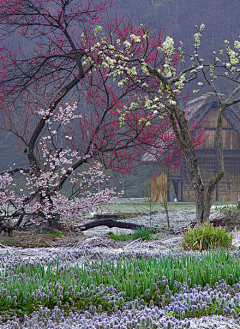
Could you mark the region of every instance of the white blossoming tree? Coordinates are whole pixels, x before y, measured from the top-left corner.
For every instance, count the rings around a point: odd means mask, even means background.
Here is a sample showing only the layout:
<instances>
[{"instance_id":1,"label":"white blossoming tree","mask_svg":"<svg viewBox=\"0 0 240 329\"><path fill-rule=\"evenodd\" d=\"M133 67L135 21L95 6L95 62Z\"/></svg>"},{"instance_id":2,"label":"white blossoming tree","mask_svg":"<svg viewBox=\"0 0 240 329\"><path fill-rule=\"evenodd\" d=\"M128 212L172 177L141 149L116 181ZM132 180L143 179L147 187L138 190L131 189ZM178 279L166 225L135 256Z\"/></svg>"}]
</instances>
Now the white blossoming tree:
<instances>
[{"instance_id":1,"label":"white blossoming tree","mask_svg":"<svg viewBox=\"0 0 240 329\"><path fill-rule=\"evenodd\" d=\"M229 45L229 41L225 41L225 51L221 50L219 56L213 51L213 63L205 63L200 54L200 42L201 34L204 28L204 24L196 28L194 50L191 55L185 53L182 47L175 46L173 38L168 36L160 42L156 42L157 38L156 32L150 33L146 26L140 25L140 29L128 34L120 31L127 31L123 21L121 26L110 32L111 38L102 38L100 54L108 53L108 58L105 63L112 68L111 76L118 81L120 89L129 83L138 84L142 91L142 95L137 102L133 102L129 108L122 112L122 121L127 111L136 109L140 103L144 103L145 108L149 109L153 115L139 120L146 120L149 126L152 122L152 118L159 115L170 119L172 128L179 145L184 154L190 179L195 190L196 202L196 216L198 224L209 219L213 193L217 184L224 175L223 147L222 138L222 126L225 109L229 106L239 102L240 82L239 76L240 68L239 62L240 58L240 41L235 41L233 50ZM180 100L186 95L185 86L196 78L198 87L193 93L197 93L203 84L208 84L215 93L219 103L219 112L216 130L217 161L218 163L216 175L209 181L208 185L204 186L196 153L196 143L192 136L186 116L180 105ZM232 91L225 100L219 97L217 90L217 81L221 78L228 79L232 84ZM181 60L182 66L177 65L177 60ZM158 86L157 91L153 90L153 86Z\"/></svg>"}]
</instances>

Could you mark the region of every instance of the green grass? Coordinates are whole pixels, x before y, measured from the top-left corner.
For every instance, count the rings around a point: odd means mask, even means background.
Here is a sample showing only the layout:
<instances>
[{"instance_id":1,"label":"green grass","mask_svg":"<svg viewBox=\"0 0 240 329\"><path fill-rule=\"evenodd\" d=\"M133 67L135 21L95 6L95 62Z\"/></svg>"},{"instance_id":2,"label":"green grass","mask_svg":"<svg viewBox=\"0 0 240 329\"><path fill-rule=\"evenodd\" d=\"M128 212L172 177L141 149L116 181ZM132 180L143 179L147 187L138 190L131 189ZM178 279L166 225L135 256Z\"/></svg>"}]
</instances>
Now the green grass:
<instances>
[{"instance_id":1,"label":"green grass","mask_svg":"<svg viewBox=\"0 0 240 329\"><path fill-rule=\"evenodd\" d=\"M111 211L115 213L140 213L138 214L144 213L148 214L150 210L149 202L147 200L141 199L118 199L114 204L110 204L106 206L104 206L105 211ZM193 203L180 203L170 202L168 203L169 207L169 210L194 210L195 208L195 204ZM159 202L155 203L153 201L152 206L153 204L152 210L157 212L165 210L164 209L163 204Z\"/></svg>"},{"instance_id":2,"label":"green grass","mask_svg":"<svg viewBox=\"0 0 240 329\"><path fill-rule=\"evenodd\" d=\"M51 235L54 236L59 237L63 237L63 233L60 231L51 231L49 232L43 232L43 234Z\"/></svg>"},{"instance_id":3,"label":"green grass","mask_svg":"<svg viewBox=\"0 0 240 329\"><path fill-rule=\"evenodd\" d=\"M128 234L118 234L120 235L115 234L112 232L108 232L107 235L112 239L116 241L127 241L139 239L146 240L150 240L154 237L149 229L138 229Z\"/></svg>"},{"instance_id":4,"label":"green grass","mask_svg":"<svg viewBox=\"0 0 240 329\"><path fill-rule=\"evenodd\" d=\"M148 214L150 210L149 201L143 198L134 198L130 199L124 198L118 198L112 205L111 202L108 206L104 206L104 210L107 211L111 211L115 213L144 213ZM196 206L194 202L168 202L168 209L174 211L179 211L183 210L195 211ZM164 208L163 203L159 202L156 203L152 201L153 209L151 210L159 212L160 211L164 211ZM229 202L215 202L214 201L213 206L217 206L219 207L226 206L230 204Z\"/></svg>"}]
</instances>

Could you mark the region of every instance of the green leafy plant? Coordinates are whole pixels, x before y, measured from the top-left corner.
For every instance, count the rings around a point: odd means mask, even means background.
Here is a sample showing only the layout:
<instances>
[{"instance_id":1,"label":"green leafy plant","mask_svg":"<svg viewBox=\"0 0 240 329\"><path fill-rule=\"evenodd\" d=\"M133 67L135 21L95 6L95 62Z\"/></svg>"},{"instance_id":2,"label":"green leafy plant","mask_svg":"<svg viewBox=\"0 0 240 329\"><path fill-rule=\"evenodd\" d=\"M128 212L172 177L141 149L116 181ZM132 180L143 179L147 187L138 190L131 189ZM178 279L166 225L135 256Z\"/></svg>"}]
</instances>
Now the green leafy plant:
<instances>
[{"instance_id":1,"label":"green leafy plant","mask_svg":"<svg viewBox=\"0 0 240 329\"><path fill-rule=\"evenodd\" d=\"M232 234L226 231L226 229L221 227L214 227L208 221L199 226L195 226L193 229L189 227L187 232L184 235L183 239L182 246L184 250L199 250L199 251L218 248L226 248L231 249L233 248L232 243Z\"/></svg>"}]
</instances>

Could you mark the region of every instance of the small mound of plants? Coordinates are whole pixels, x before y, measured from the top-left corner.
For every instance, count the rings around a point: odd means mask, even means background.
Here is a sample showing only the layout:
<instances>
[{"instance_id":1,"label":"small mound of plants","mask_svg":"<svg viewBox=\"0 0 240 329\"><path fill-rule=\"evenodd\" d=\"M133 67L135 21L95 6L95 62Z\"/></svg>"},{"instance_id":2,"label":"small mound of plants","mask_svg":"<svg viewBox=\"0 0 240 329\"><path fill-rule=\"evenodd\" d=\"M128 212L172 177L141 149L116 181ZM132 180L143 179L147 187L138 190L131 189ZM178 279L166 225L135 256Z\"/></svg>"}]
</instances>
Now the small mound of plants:
<instances>
[{"instance_id":1,"label":"small mound of plants","mask_svg":"<svg viewBox=\"0 0 240 329\"><path fill-rule=\"evenodd\" d=\"M143 228L140 228L131 233L127 234L115 234L112 232L108 232L107 235L112 239L119 242L120 241L127 241L139 239L146 240L151 240L153 237L151 230Z\"/></svg>"},{"instance_id":2,"label":"small mound of plants","mask_svg":"<svg viewBox=\"0 0 240 329\"><path fill-rule=\"evenodd\" d=\"M195 226L193 229L189 227L187 232L184 235L182 245L183 249L188 251L191 250L196 251L201 251L211 249L222 248L233 249L232 242L233 237L231 233L227 232L225 228L219 227L215 227L208 221L199 226Z\"/></svg>"}]
</instances>

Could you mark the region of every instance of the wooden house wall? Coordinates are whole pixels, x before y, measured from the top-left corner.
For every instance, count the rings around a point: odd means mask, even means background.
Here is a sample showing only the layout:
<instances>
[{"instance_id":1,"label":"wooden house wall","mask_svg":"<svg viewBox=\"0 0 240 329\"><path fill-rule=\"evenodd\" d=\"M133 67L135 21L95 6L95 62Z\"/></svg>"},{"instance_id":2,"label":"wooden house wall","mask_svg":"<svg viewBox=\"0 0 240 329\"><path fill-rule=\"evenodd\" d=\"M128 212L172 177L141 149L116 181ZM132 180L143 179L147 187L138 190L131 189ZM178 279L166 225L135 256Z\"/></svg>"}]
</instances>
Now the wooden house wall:
<instances>
[{"instance_id":1,"label":"wooden house wall","mask_svg":"<svg viewBox=\"0 0 240 329\"><path fill-rule=\"evenodd\" d=\"M231 201L236 202L240 193L240 156L238 155L232 156L229 152L225 152L224 158L225 166L225 175L221 181L217 184L216 189L213 196L213 201ZM187 168L184 162L181 167L181 183L178 187L178 200L191 202L195 202L195 195L193 187L188 175ZM216 157L208 155L202 156L199 155L198 158L203 180L206 187L210 180L216 172Z\"/></svg>"},{"instance_id":2,"label":"wooden house wall","mask_svg":"<svg viewBox=\"0 0 240 329\"><path fill-rule=\"evenodd\" d=\"M226 118L224 118L222 131L223 140L225 171L225 175L221 181L217 184L215 193L214 191L213 201L236 201L240 195L240 137ZM197 147L197 155L204 184L207 186L210 180L216 173L217 164L216 151L216 127L219 108L211 108L202 120L199 126L204 127L203 138L207 137L205 141ZM188 173L184 159L182 158L180 168L169 169L168 174L169 201L173 201L176 196L179 201L193 202L196 200L195 193L188 175ZM200 133L197 131L195 136Z\"/></svg>"},{"instance_id":3,"label":"wooden house wall","mask_svg":"<svg viewBox=\"0 0 240 329\"><path fill-rule=\"evenodd\" d=\"M223 127L222 131L224 155L225 175L221 181L217 184L215 193L212 201L236 201L240 192L240 137L225 117L223 120ZM211 108L202 120L200 126L204 126L203 138L207 137L204 142L198 146L197 153L199 163L204 183L206 187L211 178L215 175L217 166L216 149L216 127L219 108ZM191 183L189 179L185 163L182 164L181 183L181 187L179 190L179 198L183 201L195 201L195 194Z\"/></svg>"},{"instance_id":4,"label":"wooden house wall","mask_svg":"<svg viewBox=\"0 0 240 329\"><path fill-rule=\"evenodd\" d=\"M202 126L204 127L203 138L207 138L206 139L203 143L199 145L198 149L215 149L216 147L216 142L215 144L216 136L216 132L217 118L219 109L217 108L212 108L203 119L200 124L200 128ZM236 132L228 121L224 117L223 122L223 127L222 131L223 139L223 148L225 149L232 150L236 150L236 149L240 150L240 137L237 132Z\"/></svg>"}]
</instances>

